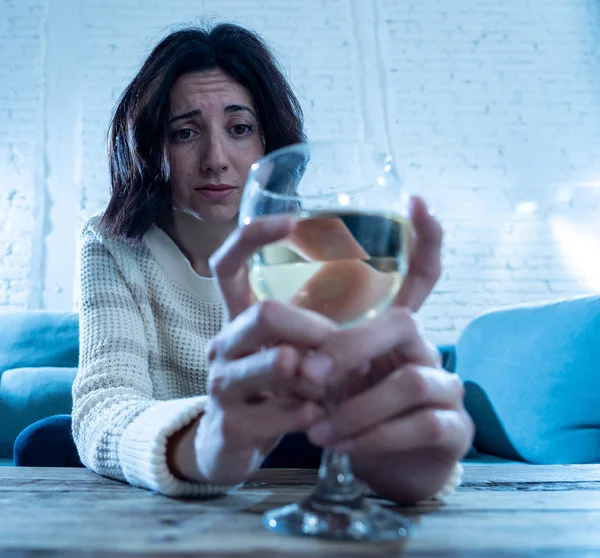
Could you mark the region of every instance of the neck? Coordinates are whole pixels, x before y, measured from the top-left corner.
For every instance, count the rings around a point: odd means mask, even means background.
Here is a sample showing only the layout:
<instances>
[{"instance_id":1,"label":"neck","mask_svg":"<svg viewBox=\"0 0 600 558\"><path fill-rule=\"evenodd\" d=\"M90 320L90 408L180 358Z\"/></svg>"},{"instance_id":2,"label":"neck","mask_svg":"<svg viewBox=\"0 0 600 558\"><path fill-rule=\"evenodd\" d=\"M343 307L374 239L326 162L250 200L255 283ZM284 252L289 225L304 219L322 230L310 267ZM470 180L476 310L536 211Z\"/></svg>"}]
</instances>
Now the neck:
<instances>
[{"instance_id":1,"label":"neck","mask_svg":"<svg viewBox=\"0 0 600 558\"><path fill-rule=\"evenodd\" d=\"M210 278L211 274L208 262L210 257L223 243L229 234L236 228L237 222L236 218L223 222L205 222L183 212L174 212L172 221L164 229L178 246L198 275Z\"/></svg>"}]
</instances>

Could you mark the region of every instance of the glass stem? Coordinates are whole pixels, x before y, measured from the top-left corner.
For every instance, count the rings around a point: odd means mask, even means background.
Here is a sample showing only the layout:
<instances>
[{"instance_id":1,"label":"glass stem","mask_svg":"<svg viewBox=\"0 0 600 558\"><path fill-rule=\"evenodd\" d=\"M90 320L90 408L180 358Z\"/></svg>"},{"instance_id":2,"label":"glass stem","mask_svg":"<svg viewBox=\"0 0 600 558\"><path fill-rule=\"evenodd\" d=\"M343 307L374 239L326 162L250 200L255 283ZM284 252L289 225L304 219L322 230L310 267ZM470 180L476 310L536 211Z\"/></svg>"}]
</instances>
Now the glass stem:
<instances>
[{"instance_id":1,"label":"glass stem","mask_svg":"<svg viewBox=\"0 0 600 558\"><path fill-rule=\"evenodd\" d=\"M323 453L318 475L318 480L314 490L310 497L323 503L337 503L346 505L359 506L362 504L363 496L363 492L361 484L355 477L352 470L351 461L348 454L335 452L330 448L325 448Z\"/></svg>"}]
</instances>

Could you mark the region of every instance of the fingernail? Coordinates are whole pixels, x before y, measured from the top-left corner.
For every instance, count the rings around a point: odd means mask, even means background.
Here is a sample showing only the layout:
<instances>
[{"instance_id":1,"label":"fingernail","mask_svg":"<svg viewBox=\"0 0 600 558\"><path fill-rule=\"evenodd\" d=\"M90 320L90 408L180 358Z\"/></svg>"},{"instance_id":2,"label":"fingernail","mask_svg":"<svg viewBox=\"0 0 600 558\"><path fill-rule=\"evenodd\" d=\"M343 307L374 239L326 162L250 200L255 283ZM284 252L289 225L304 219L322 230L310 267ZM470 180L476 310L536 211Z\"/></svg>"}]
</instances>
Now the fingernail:
<instances>
[{"instance_id":1,"label":"fingernail","mask_svg":"<svg viewBox=\"0 0 600 558\"><path fill-rule=\"evenodd\" d=\"M307 376L317 383L323 383L327 378L333 367L333 360L327 355L317 354L309 357L304 363L304 370Z\"/></svg>"},{"instance_id":2,"label":"fingernail","mask_svg":"<svg viewBox=\"0 0 600 558\"><path fill-rule=\"evenodd\" d=\"M333 427L330 421L327 420L319 422L309 429L308 434L310 438L314 442L318 444L327 444L333 437Z\"/></svg>"}]
</instances>

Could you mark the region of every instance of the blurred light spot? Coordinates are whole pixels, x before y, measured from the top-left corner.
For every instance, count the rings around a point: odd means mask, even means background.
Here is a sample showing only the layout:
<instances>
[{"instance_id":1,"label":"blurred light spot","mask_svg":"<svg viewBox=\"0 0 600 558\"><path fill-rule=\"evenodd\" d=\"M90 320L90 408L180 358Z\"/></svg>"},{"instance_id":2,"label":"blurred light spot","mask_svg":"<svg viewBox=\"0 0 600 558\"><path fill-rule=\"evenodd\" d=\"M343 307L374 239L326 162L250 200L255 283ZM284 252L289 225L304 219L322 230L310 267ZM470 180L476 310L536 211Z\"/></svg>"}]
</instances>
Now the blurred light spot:
<instances>
[{"instance_id":1,"label":"blurred light spot","mask_svg":"<svg viewBox=\"0 0 600 558\"><path fill-rule=\"evenodd\" d=\"M597 258L593 257L597 252L597 248L600 242L598 235L594 235L587 233L578 232L574 224L561 217L553 217L550 221L553 234L556 239L562 253L564 259L567 263L570 269L574 271L577 277L582 279L591 290L596 291L600 291L600 262Z\"/></svg>"},{"instance_id":2,"label":"blurred light spot","mask_svg":"<svg viewBox=\"0 0 600 558\"><path fill-rule=\"evenodd\" d=\"M343 206L348 206L350 203L350 197L346 194L339 194L338 197L338 202Z\"/></svg>"},{"instance_id":3,"label":"blurred light spot","mask_svg":"<svg viewBox=\"0 0 600 558\"><path fill-rule=\"evenodd\" d=\"M532 213L538 210L539 204L533 201L526 201L517 203L516 208L516 212L521 213Z\"/></svg>"},{"instance_id":4,"label":"blurred light spot","mask_svg":"<svg viewBox=\"0 0 600 558\"><path fill-rule=\"evenodd\" d=\"M378 177L377 180L377 184L380 186L385 186L387 183L385 178L383 177Z\"/></svg>"},{"instance_id":5,"label":"blurred light spot","mask_svg":"<svg viewBox=\"0 0 600 558\"><path fill-rule=\"evenodd\" d=\"M246 217L243 219L243 223L246 225L249 225L251 221L251 218L250 217Z\"/></svg>"},{"instance_id":6,"label":"blurred light spot","mask_svg":"<svg viewBox=\"0 0 600 558\"><path fill-rule=\"evenodd\" d=\"M565 203L570 202L573 198L573 194L571 189L569 188L562 188L560 189L559 189L556 196L556 200L560 203Z\"/></svg>"}]
</instances>

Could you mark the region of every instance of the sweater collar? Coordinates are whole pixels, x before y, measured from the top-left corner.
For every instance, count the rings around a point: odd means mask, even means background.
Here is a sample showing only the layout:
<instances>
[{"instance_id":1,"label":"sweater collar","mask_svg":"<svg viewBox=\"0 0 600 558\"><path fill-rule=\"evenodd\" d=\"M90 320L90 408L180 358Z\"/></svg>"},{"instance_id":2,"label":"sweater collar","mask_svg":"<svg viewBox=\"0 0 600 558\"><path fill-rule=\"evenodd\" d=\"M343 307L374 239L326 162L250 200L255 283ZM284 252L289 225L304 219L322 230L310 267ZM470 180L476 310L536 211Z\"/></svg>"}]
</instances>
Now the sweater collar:
<instances>
[{"instance_id":1,"label":"sweater collar","mask_svg":"<svg viewBox=\"0 0 600 558\"><path fill-rule=\"evenodd\" d=\"M218 303L222 302L216 282L213 278L202 277L195 272L188 260L170 236L161 228L154 226L144 237L145 243L152 254L173 282L197 298L207 302Z\"/></svg>"}]
</instances>

